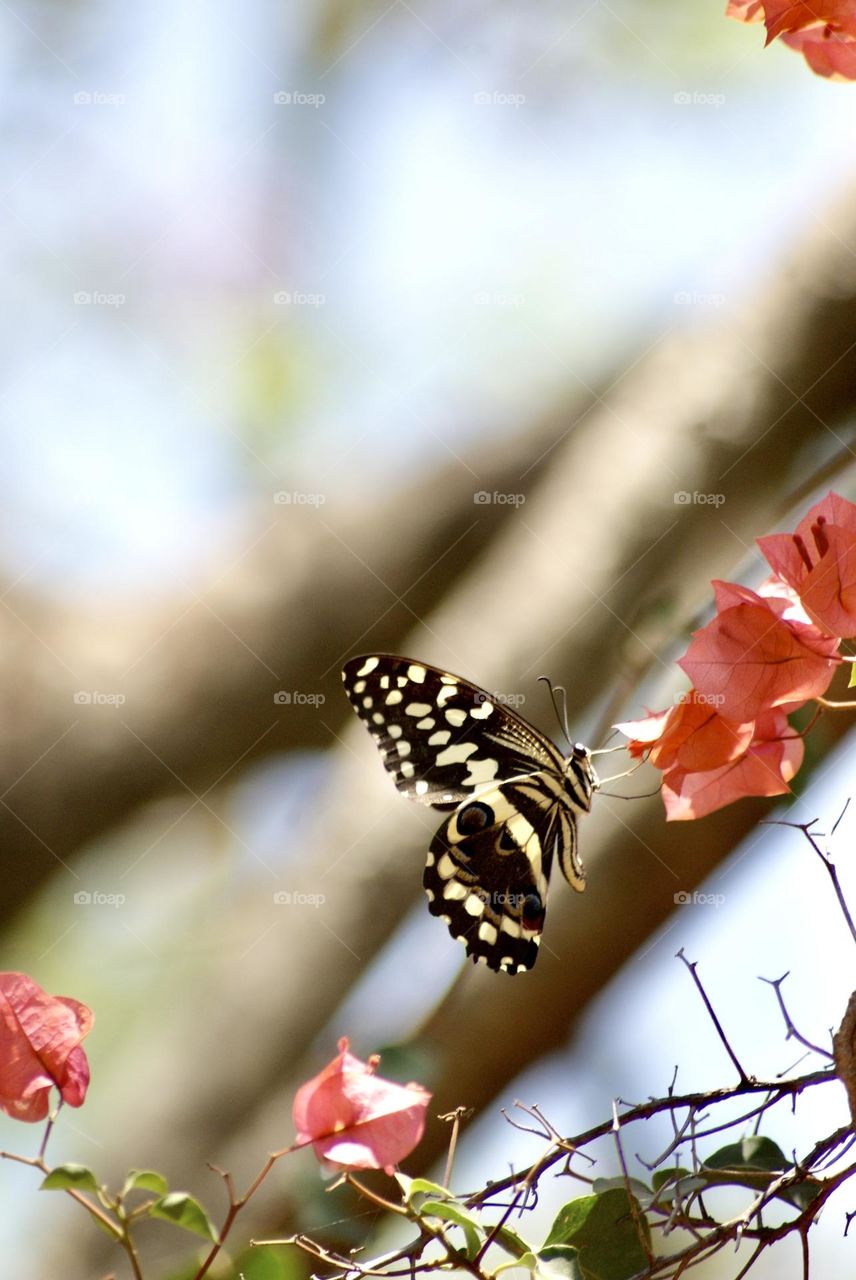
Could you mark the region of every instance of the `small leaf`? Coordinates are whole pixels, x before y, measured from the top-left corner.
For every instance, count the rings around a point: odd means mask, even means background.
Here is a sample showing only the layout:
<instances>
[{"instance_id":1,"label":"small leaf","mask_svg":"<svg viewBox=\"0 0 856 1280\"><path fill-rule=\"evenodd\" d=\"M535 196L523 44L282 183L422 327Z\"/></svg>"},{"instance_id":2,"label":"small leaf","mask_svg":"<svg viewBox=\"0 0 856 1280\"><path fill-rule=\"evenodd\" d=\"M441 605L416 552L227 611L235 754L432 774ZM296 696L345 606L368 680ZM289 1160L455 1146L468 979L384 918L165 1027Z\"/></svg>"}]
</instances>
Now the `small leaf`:
<instances>
[{"instance_id":1,"label":"small leaf","mask_svg":"<svg viewBox=\"0 0 856 1280\"><path fill-rule=\"evenodd\" d=\"M508 1227L504 1226L495 1231L494 1239L495 1243L517 1258L521 1258L530 1251L528 1245L518 1234Z\"/></svg>"},{"instance_id":2,"label":"small leaf","mask_svg":"<svg viewBox=\"0 0 856 1280\"><path fill-rule=\"evenodd\" d=\"M145 1190L162 1197L168 1193L168 1184L166 1178L157 1171L149 1170L135 1170L130 1170L123 1186L121 1194L123 1198L134 1190Z\"/></svg>"},{"instance_id":3,"label":"small leaf","mask_svg":"<svg viewBox=\"0 0 856 1280\"><path fill-rule=\"evenodd\" d=\"M573 1244L579 1251L579 1266L585 1280L625 1280L648 1267L648 1259L640 1239L634 1212L639 1216L647 1242L648 1226L635 1199L631 1202L625 1187L608 1189L603 1194L582 1197L565 1205L558 1213L545 1243L545 1247L557 1244Z\"/></svg>"},{"instance_id":4,"label":"small leaf","mask_svg":"<svg viewBox=\"0 0 856 1280\"><path fill-rule=\"evenodd\" d=\"M529 1252L522 1256L517 1265L526 1267L536 1280L590 1280L581 1269L578 1250L571 1245L549 1245L536 1252Z\"/></svg>"},{"instance_id":5,"label":"small leaf","mask_svg":"<svg viewBox=\"0 0 856 1280\"><path fill-rule=\"evenodd\" d=\"M411 1203L417 1194L428 1194L431 1198L448 1199L454 1199L453 1194L446 1188L425 1178L412 1178L400 1173L396 1173L396 1177L408 1203Z\"/></svg>"},{"instance_id":6,"label":"small leaf","mask_svg":"<svg viewBox=\"0 0 856 1280\"><path fill-rule=\"evenodd\" d=\"M758 1135L754 1135L723 1147L704 1161L705 1166L712 1169L740 1169L744 1168L761 1169L780 1173L791 1167L792 1163L771 1139Z\"/></svg>"},{"instance_id":7,"label":"small leaf","mask_svg":"<svg viewBox=\"0 0 856 1280\"><path fill-rule=\"evenodd\" d=\"M848 683L848 687L854 687L856 684L856 664L850 664L850 673Z\"/></svg>"},{"instance_id":8,"label":"small leaf","mask_svg":"<svg viewBox=\"0 0 856 1280\"><path fill-rule=\"evenodd\" d=\"M453 1223L461 1228L465 1236L467 1257L472 1260L478 1253L482 1243L482 1228L477 1218L456 1203L446 1201L428 1200L418 1210L420 1216L438 1218Z\"/></svg>"},{"instance_id":9,"label":"small leaf","mask_svg":"<svg viewBox=\"0 0 856 1280\"><path fill-rule=\"evenodd\" d=\"M83 1165L68 1163L56 1167L46 1176L41 1184L40 1189L47 1190L65 1190L70 1189L98 1191L98 1183L92 1171Z\"/></svg>"},{"instance_id":10,"label":"small leaf","mask_svg":"<svg viewBox=\"0 0 856 1280\"><path fill-rule=\"evenodd\" d=\"M234 1280L287 1280L292 1275L302 1275L301 1268L295 1266L293 1260L289 1262L289 1254L266 1248L250 1248L241 1254L233 1263Z\"/></svg>"},{"instance_id":11,"label":"small leaf","mask_svg":"<svg viewBox=\"0 0 856 1280\"><path fill-rule=\"evenodd\" d=\"M186 1193L174 1192L163 1197L152 1205L148 1211L151 1217L168 1221L184 1229L216 1242L217 1233L210 1219L198 1201Z\"/></svg>"},{"instance_id":12,"label":"small leaf","mask_svg":"<svg viewBox=\"0 0 856 1280\"><path fill-rule=\"evenodd\" d=\"M679 1166L669 1168L661 1169L653 1173L652 1178L652 1185L655 1191L659 1191L665 1184L672 1182L678 1182L679 1180L690 1176L689 1171Z\"/></svg>"},{"instance_id":13,"label":"small leaf","mask_svg":"<svg viewBox=\"0 0 856 1280\"><path fill-rule=\"evenodd\" d=\"M592 1185L592 1190L595 1195L601 1195L610 1190L619 1190L626 1191L628 1184L636 1200L646 1208L653 1198L652 1189L640 1180L632 1178L614 1177L615 1178L596 1178Z\"/></svg>"}]
</instances>

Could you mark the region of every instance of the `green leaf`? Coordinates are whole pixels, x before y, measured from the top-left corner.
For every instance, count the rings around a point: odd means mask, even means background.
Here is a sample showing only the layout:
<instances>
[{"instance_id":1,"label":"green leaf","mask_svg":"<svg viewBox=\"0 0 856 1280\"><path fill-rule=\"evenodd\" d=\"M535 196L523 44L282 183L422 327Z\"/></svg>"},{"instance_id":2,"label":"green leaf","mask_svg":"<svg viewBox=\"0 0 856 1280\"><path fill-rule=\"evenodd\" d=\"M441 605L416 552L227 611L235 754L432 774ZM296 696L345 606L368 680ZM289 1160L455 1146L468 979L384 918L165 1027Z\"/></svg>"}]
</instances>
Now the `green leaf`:
<instances>
[{"instance_id":1,"label":"green leaf","mask_svg":"<svg viewBox=\"0 0 856 1280\"><path fill-rule=\"evenodd\" d=\"M433 1199L454 1199L453 1193L440 1185L422 1177L412 1178L400 1173L396 1173L396 1177L408 1203L411 1203L417 1194L427 1194Z\"/></svg>"},{"instance_id":2,"label":"green leaf","mask_svg":"<svg viewBox=\"0 0 856 1280\"><path fill-rule=\"evenodd\" d=\"M639 1179L630 1178L626 1181L622 1176L612 1178L596 1178L592 1185L592 1190L595 1195L601 1195L610 1190L616 1189L625 1191L628 1185L639 1204L647 1207L653 1198L651 1188Z\"/></svg>"},{"instance_id":3,"label":"green leaf","mask_svg":"<svg viewBox=\"0 0 856 1280\"><path fill-rule=\"evenodd\" d=\"M427 1200L418 1209L419 1216L438 1218L453 1223L461 1228L465 1236L467 1257L472 1260L478 1253L483 1241L483 1232L478 1218L457 1203L447 1201Z\"/></svg>"},{"instance_id":4,"label":"green leaf","mask_svg":"<svg viewBox=\"0 0 856 1280\"><path fill-rule=\"evenodd\" d=\"M530 1251L530 1247L518 1234L504 1225L494 1234L494 1242L518 1259Z\"/></svg>"},{"instance_id":5,"label":"green leaf","mask_svg":"<svg viewBox=\"0 0 856 1280\"><path fill-rule=\"evenodd\" d=\"M232 1264L234 1280L277 1280L289 1280L289 1276L302 1274L302 1268L294 1268L293 1254L262 1247L245 1250Z\"/></svg>"},{"instance_id":6,"label":"green leaf","mask_svg":"<svg viewBox=\"0 0 856 1280\"><path fill-rule=\"evenodd\" d=\"M129 1172L122 1189L121 1194L123 1198L134 1190L145 1190L162 1197L168 1193L168 1184L166 1178L157 1171L149 1170L136 1170L132 1169Z\"/></svg>"},{"instance_id":7,"label":"green leaf","mask_svg":"<svg viewBox=\"0 0 856 1280\"><path fill-rule=\"evenodd\" d=\"M753 1135L721 1148L703 1162L706 1167L712 1169L739 1169L744 1168L761 1169L780 1173L791 1167L792 1163L777 1144L770 1139L759 1135Z\"/></svg>"},{"instance_id":8,"label":"green leaf","mask_svg":"<svg viewBox=\"0 0 856 1280\"><path fill-rule=\"evenodd\" d=\"M98 1191L98 1184L94 1174L89 1168L78 1164L68 1163L56 1167L46 1176L41 1184L40 1189L47 1190L65 1190L70 1189Z\"/></svg>"},{"instance_id":9,"label":"green leaf","mask_svg":"<svg viewBox=\"0 0 856 1280\"><path fill-rule=\"evenodd\" d=\"M707 1169L721 1175L709 1181L716 1186L724 1182L762 1192L777 1176L792 1168L792 1163L778 1145L768 1138L755 1135L721 1148L706 1160L700 1172L702 1177ZM822 1183L812 1177L807 1177L794 1185L783 1188L775 1194L778 1198L801 1209L806 1208L817 1196Z\"/></svg>"},{"instance_id":10,"label":"green leaf","mask_svg":"<svg viewBox=\"0 0 856 1280\"><path fill-rule=\"evenodd\" d=\"M848 683L848 687L854 687L856 684L856 664L850 664L850 673Z\"/></svg>"},{"instance_id":11,"label":"green leaf","mask_svg":"<svg viewBox=\"0 0 856 1280\"><path fill-rule=\"evenodd\" d=\"M528 1252L520 1258L516 1266L525 1266L536 1280L585 1280L585 1273L580 1269L579 1252L575 1247L562 1244L546 1246L536 1252Z\"/></svg>"},{"instance_id":12,"label":"green leaf","mask_svg":"<svg viewBox=\"0 0 856 1280\"><path fill-rule=\"evenodd\" d=\"M586 1196L568 1203L558 1213L544 1245L573 1244L579 1251L579 1266L583 1280L626 1280L647 1267L648 1259L639 1237L634 1211L639 1215L647 1241L649 1235L648 1226L634 1197L632 1202L623 1186L606 1190L603 1194Z\"/></svg>"},{"instance_id":13,"label":"green leaf","mask_svg":"<svg viewBox=\"0 0 856 1280\"><path fill-rule=\"evenodd\" d=\"M148 1212L151 1217L171 1222L177 1226L216 1242L217 1238L216 1230L205 1211L196 1199L185 1193L173 1192L153 1203Z\"/></svg>"},{"instance_id":14,"label":"green leaf","mask_svg":"<svg viewBox=\"0 0 856 1280\"><path fill-rule=\"evenodd\" d=\"M657 1171L652 1178L654 1193L650 1203L663 1203L677 1200L685 1201L698 1192L711 1185L711 1179L704 1176L704 1171L696 1175L681 1167L675 1167Z\"/></svg>"}]
</instances>

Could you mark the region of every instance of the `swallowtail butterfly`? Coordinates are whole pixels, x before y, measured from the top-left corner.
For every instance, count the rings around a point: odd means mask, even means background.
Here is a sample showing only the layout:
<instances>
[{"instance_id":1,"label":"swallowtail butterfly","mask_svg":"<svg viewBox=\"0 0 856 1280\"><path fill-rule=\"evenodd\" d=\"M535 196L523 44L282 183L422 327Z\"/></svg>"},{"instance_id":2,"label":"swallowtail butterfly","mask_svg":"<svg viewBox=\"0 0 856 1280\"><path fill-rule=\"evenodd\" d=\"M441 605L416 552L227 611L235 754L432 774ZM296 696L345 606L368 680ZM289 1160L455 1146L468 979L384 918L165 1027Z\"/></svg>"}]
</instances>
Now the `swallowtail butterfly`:
<instances>
[{"instance_id":1,"label":"swallowtail butterfly","mask_svg":"<svg viewBox=\"0 0 856 1280\"><path fill-rule=\"evenodd\" d=\"M431 842L423 879L431 913L446 921L452 936L462 941L474 962L513 974L534 967L545 918L548 885L554 858L573 889L583 891L586 877L577 847L577 815L589 811L598 782L587 747L576 742L566 758L550 740L494 696L462 678L416 660L376 653L349 660L342 673L347 696L373 737L398 790L414 800L449 814Z\"/></svg>"}]
</instances>

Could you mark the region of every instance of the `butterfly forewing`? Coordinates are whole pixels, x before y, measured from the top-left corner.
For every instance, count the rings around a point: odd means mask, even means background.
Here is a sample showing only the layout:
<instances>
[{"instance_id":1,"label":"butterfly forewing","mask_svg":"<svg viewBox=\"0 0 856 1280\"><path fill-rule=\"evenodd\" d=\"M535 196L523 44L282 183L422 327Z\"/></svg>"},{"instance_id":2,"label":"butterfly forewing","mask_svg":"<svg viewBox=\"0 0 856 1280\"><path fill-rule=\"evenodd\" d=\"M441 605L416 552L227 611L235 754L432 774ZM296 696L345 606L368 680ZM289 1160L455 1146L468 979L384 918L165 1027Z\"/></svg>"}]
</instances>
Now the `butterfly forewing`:
<instances>
[{"instance_id":1,"label":"butterfly forewing","mask_svg":"<svg viewBox=\"0 0 856 1280\"><path fill-rule=\"evenodd\" d=\"M432 840L423 879L431 912L445 920L452 935L465 943L469 956L493 969L515 973L531 968L536 960L545 917L548 883L554 857L574 889L584 889L584 873L577 849L576 814L588 809L596 781L585 748L577 747L567 761L540 732L485 691L462 678L420 662L390 655L371 655L353 659L344 667L343 678L351 703L372 734L398 789L415 800L452 812Z\"/></svg>"},{"instance_id":2,"label":"butterfly forewing","mask_svg":"<svg viewBox=\"0 0 856 1280\"><path fill-rule=\"evenodd\" d=\"M389 655L372 655L351 660L343 670L344 687L355 709L375 739L384 763L400 791L423 803L446 809L459 803L482 786L541 768L561 769L562 759L553 744L515 713L470 682L423 663Z\"/></svg>"}]
</instances>

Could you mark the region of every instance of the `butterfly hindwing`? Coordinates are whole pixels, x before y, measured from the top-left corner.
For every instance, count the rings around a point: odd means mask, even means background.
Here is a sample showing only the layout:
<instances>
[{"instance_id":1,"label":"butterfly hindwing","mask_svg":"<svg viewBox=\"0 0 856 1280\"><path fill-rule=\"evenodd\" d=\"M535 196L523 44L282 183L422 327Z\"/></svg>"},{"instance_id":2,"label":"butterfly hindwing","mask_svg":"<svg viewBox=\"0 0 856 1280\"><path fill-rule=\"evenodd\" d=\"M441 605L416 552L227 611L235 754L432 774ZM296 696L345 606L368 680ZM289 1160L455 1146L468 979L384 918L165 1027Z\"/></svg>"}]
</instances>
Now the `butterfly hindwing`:
<instances>
[{"instance_id":1,"label":"butterfly hindwing","mask_svg":"<svg viewBox=\"0 0 856 1280\"><path fill-rule=\"evenodd\" d=\"M561 770L562 758L552 743L509 708L494 700L490 694L461 678L425 664L390 655L373 655L352 659L342 671L345 688L352 705L374 737L384 763L401 792L422 803L446 809L455 806L482 786L542 768Z\"/></svg>"},{"instance_id":2,"label":"butterfly hindwing","mask_svg":"<svg viewBox=\"0 0 856 1280\"><path fill-rule=\"evenodd\" d=\"M536 961L545 918L548 883L554 849L561 838L562 827L557 804L545 804L539 790L538 774L483 790L460 805L437 832L431 844L423 879L431 913L445 920L453 937L463 942L474 961L512 973L530 969Z\"/></svg>"}]
</instances>

